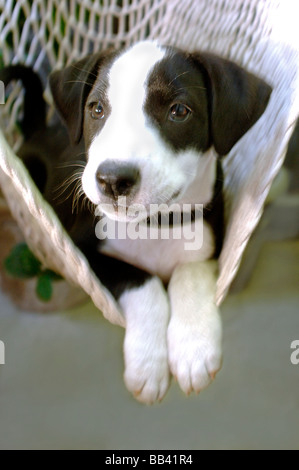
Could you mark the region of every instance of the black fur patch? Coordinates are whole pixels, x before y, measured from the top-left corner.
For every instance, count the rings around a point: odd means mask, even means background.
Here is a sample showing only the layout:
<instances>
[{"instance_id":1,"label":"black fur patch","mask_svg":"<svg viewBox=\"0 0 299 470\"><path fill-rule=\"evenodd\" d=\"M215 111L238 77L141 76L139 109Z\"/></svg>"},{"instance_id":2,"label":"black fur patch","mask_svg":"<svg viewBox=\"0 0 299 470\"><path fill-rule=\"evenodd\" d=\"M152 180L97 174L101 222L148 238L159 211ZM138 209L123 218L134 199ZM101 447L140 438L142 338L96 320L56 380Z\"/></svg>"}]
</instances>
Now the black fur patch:
<instances>
[{"instance_id":1,"label":"black fur patch","mask_svg":"<svg viewBox=\"0 0 299 470\"><path fill-rule=\"evenodd\" d=\"M177 52L165 56L163 60L156 65L147 82L148 92L144 109L149 119L159 131L162 139L176 152L192 148L202 152L206 151L211 145L211 138L209 129L208 94L204 75L200 73L196 67L181 53ZM192 114L186 122L174 122L169 119L169 111L173 105L178 103L186 105L191 109Z\"/></svg>"}]
</instances>

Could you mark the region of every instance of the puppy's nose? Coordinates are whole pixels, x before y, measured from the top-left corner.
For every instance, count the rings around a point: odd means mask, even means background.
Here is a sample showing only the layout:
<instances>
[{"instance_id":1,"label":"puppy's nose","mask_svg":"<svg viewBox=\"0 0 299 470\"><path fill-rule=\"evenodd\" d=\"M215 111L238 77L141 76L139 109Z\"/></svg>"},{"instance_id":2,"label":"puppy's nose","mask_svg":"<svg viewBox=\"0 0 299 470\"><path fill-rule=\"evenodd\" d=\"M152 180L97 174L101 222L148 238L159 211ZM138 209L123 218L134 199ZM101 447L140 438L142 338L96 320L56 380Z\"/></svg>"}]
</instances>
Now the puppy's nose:
<instances>
[{"instance_id":1,"label":"puppy's nose","mask_svg":"<svg viewBox=\"0 0 299 470\"><path fill-rule=\"evenodd\" d=\"M132 164L122 163L114 161L108 161L101 164L98 169L96 175L97 180L100 191L105 195L116 200L119 196L131 196L137 192L140 181L140 172L138 168Z\"/></svg>"}]
</instances>

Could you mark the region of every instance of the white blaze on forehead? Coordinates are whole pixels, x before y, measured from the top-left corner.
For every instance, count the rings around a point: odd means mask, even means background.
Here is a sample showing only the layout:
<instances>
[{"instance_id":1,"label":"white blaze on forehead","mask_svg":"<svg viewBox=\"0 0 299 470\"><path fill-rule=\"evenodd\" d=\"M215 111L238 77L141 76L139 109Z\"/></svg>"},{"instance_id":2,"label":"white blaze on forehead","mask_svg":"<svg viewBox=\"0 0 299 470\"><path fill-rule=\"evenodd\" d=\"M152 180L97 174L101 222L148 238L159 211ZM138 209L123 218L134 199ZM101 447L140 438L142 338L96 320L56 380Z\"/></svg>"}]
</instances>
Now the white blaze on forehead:
<instances>
[{"instance_id":1,"label":"white blaze on forehead","mask_svg":"<svg viewBox=\"0 0 299 470\"><path fill-rule=\"evenodd\" d=\"M133 47L117 59L110 70L109 79L108 97L112 110L113 116L117 116L120 120L129 119L140 122L140 120L146 96L146 83L149 76L155 65L163 59L165 55L165 50L161 49L158 45L152 42L142 42ZM143 116L142 122L145 121Z\"/></svg>"},{"instance_id":2,"label":"white blaze on forehead","mask_svg":"<svg viewBox=\"0 0 299 470\"><path fill-rule=\"evenodd\" d=\"M109 75L107 94L111 112L101 132L95 135L89 151L89 169L96 170L93 166L98 166L102 161L110 159L121 161L132 161L136 158L140 159L148 157L152 153L156 153L157 139L149 129L147 125L147 119L143 110L147 93L147 81L156 64L163 59L166 53L153 42L142 42L128 50L115 61L110 70Z\"/></svg>"}]
</instances>

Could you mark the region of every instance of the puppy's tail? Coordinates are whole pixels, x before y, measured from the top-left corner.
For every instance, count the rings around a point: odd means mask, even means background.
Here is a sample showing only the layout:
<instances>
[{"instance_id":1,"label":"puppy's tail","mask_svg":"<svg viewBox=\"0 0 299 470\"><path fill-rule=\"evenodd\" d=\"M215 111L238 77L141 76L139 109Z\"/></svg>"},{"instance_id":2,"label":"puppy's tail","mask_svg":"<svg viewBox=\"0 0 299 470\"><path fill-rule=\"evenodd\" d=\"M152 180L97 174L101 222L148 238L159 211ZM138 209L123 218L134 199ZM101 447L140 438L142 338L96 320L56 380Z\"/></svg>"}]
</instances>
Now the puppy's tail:
<instances>
[{"instance_id":1,"label":"puppy's tail","mask_svg":"<svg viewBox=\"0 0 299 470\"><path fill-rule=\"evenodd\" d=\"M46 104L43 97L43 86L40 78L36 72L32 68L22 65L11 65L0 70L0 79L6 87L12 80L20 80L25 90L23 119L20 124L22 132L26 140L30 138L35 132L45 127L46 125Z\"/></svg>"}]
</instances>

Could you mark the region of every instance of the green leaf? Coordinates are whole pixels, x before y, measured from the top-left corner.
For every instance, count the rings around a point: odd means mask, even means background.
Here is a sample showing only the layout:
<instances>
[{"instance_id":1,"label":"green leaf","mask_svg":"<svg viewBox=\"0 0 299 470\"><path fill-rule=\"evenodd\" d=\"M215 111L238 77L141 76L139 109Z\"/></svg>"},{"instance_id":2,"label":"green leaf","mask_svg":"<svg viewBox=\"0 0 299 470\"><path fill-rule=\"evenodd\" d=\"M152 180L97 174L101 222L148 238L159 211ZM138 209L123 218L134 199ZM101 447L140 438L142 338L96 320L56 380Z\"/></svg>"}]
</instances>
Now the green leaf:
<instances>
[{"instance_id":1,"label":"green leaf","mask_svg":"<svg viewBox=\"0 0 299 470\"><path fill-rule=\"evenodd\" d=\"M6 270L9 275L15 278L24 279L28 279L32 278L36 276L40 273L41 265L40 261L36 259L36 258L25 243L23 243L16 246L5 260L4 262L4 266Z\"/></svg>"},{"instance_id":2,"label":"green leaf","mask_svg":"<svg viewBox=\"0 0 299 470\"><path fill-rule=\"evenodd\" d=\"M53 293L52 279L50 275L46 272L43 273L39 275L36 288L36 292L39 299L44 302L48 302L51 300Z\"/></svg>"}]
</instances>

